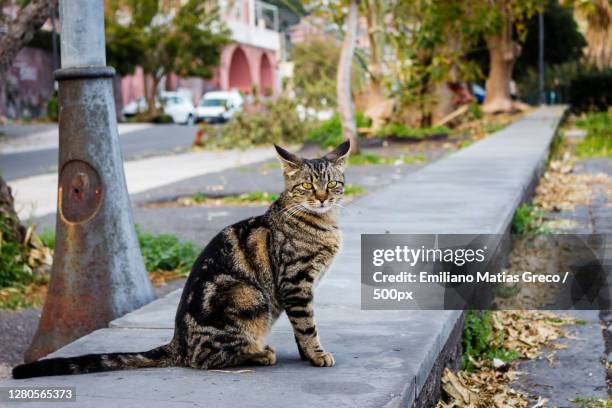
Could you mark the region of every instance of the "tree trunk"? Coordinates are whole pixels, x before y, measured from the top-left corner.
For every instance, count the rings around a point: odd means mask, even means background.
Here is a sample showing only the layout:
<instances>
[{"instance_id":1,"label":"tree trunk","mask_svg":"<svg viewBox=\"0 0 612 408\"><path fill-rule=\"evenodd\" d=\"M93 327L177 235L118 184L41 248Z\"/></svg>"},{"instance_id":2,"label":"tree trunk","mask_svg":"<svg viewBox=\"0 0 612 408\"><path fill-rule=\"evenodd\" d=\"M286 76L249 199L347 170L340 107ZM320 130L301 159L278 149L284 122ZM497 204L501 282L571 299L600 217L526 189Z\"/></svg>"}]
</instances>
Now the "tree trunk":
<instances>
[{"instance_id":1,"label":"tree trunk","mask_svg":"<svg viewBox=\"0 0 612 408\"><path fill-rule=\"evenodd\" d=\"M600 69L612 67L612 7L607 0L595 0L593 6L593 10L587 15L588 27L586 34L586 40L588 45L585 51L585 55L588 62Z\"/></svg>"},{"instance_id":2,"label":"tree trunk","mask_svg":"<svg viewBox=\"0 0 612 408\"><path fill-rule=\"evenodd\" d=\"M11 65L14 59L21 49L21 48L29 43L37 30L41 27L51 14L51 9L56 10L58 5L58 0L33 0L26 6L18 11L17 17L13 21L8 24L8 30L4 35L0 35L0 74L4 73Z\"/></svg>"},{"instance_id":3,"label":"tree trunk","mask_svg":"<svg viewBox=\"0 0 612 408\"><path fill-rule=\"evenodd\" d=\"M341 120L344 139L349 139L351 142L351 153L358 153L359 151L355 117L355 111L351 91L351 71L357 33L358 7L358 0L351 0L346 23L346 31L339 62L337 81L337 98L338 108Z\"/></svg>"},{"instance_id":4,"label":"tree trunk","mask_svg":"<svg viewBox=\"0 0 612 408\"><path fill-rule=\"evenodd\" d=\"M14 59L22 48L31 41L36 31L41 27L51 14L52 10L56 10L58 6L58 0L32 0L29 4L19 11L16 18L7 24L7 31L4 35L0 35L0 75L9 69ZM6 224L12 236L2 238L8 238L18 242L23 242L26 234L26 229L19 220L14 208L14 200L10 188L2 177L0 177L0 217Z\"/></svg>"},{"instance_id":5,"label":"tree trunk","mask_svg":"<svg viewBox=\"0 0 612 408\"><path fill-rule=\"evenodd\" d=\"M148 75L145 72L144 77L144 88L145 98L147 102L147 119L150 120L154 119L158 113L156 103L157 89L159 82L155 74L151 75L151 90L149 87Z\"/></svg>"},{"instance_id":6,"label":"tree trunk","mask_svg":"<svg viewBox=\"0 0 612 408\"><path fill-rule=\"evenodd\" d=\"M4 236L1 240L10 240L22 243L24 240L26 232L26 228L21 224L14 209L14 201L10 187L6 183L4 179L0 175L0 222L5 224L10 232L11 236L9 237Z\"/></svg>"},{"instance_id":7,"label":"tree trunk","mask_svg":"<svg viewBox=\"0 0 612 408\"><path fill-rule=\"evenodd\" d=\"M486 38L486 42L489 53L490 61L490 65L489 76L486 83L486 97L482 107L483 112L492 113L511 112L514 108L510 90L510 82L512 79L512 72L514 64L520 53L520 46L512 40L512 18L509 6L505 1L495 3L501 8L502 20L502 25L501 29L498 33L491 35Z\"/></svg>"}]
</instances>

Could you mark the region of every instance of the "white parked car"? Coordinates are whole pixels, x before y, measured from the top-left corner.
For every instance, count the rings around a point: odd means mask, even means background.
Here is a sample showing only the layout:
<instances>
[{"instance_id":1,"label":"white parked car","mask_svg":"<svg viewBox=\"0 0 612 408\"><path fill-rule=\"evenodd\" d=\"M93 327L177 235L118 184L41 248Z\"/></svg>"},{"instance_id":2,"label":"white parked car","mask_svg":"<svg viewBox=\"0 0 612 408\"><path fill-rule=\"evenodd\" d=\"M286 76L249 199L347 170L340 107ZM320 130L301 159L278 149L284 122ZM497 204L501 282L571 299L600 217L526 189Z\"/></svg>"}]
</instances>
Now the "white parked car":
<instances>
[{"instance_id":1,"label":"white parked car","mask_svg":"<svg viewBox=\"0 0 612 408\"><path fill-rule=\"evenodd\" d=\"M164 114L168 115L172 118L174 123L186 124L190 125L195 123L196 119L196 114L195 109L191 101L186 96L176 92L162 92L160 99L164 110Z\"/></svg>"},{"instance_id":2,"label":"white parked car","mask_svg":"<svg viewBox=\"0 0 612 408\"><path fill-rule=\"evenodd\" d=\"M196 109L197 120L212 123L222 123L227 121L232 118L235 114L241 110L244 100L238 91L212 91L203 95L197 108Z\"/></svg>"},{"instance_id":3,"label":"white parked car","mask_svg":"<svg viewBox=\"0 0 612 408\"><path fill-rule=\"evenodd\" d=\"M156 98L156 105L159 110L163 105L163 110L164 114L170 116L174 123L187 124L191 124L195 123L196 117L195 109L191 101L185 95L175 92L162 92L159 98ZM124 107L122 112L125 117L133 116L139 113L145 113L148 107L146 99L142 97L137 100L131 102Z\"/></svg>"}]
</instances>

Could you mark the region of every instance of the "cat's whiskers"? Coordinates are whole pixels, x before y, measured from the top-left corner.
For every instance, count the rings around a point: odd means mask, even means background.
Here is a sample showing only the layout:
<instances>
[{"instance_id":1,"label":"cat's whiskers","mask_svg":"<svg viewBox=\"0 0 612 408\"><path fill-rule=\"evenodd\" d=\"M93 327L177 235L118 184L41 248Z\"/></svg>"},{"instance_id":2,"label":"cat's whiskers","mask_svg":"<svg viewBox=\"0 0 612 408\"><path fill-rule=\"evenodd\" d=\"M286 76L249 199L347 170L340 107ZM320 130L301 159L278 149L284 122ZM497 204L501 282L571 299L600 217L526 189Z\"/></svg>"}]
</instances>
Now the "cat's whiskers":
<instances>
[{"instance_id":1,"label":"cat's whiskers","mask_svg":"<svg viewBox=\"0 0 612 408\"><path fill-rule=\"evenodd\" d=\"M289 205L281 210L279 214L284 216L286 214L296 209L298 209L303 206L302 205L298 203L293 203Z\"/></svg>"}]
</instances>

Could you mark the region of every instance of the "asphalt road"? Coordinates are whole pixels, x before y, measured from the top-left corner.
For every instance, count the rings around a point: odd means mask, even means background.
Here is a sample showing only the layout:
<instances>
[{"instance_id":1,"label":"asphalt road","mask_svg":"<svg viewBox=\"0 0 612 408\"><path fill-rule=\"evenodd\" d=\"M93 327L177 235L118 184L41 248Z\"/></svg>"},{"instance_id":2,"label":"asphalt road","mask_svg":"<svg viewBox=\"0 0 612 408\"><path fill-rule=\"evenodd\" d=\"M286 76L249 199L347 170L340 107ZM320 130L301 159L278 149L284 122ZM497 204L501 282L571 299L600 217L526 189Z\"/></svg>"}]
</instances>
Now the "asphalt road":
<instances>
[{"instance_id":1,"label":"asphalt road","mask_svg":"<svg viewBox=\"0 0 612 408\"><path fill-rule=\"evenodd\" d=\"M170 124L153 126L146 129L134 131L119 137L124 160L131 160L146 157L173 153L187 150L193 142L197 126L187 126ZM48 149L6 154L0 155L0 173L8 181L25 177L57 171L58 151L57 147ZM47 124L40 126L29 126L12 133L10 137L26 136L29 132L33 132L50 129Z\"/></svg>"}]
</instances>

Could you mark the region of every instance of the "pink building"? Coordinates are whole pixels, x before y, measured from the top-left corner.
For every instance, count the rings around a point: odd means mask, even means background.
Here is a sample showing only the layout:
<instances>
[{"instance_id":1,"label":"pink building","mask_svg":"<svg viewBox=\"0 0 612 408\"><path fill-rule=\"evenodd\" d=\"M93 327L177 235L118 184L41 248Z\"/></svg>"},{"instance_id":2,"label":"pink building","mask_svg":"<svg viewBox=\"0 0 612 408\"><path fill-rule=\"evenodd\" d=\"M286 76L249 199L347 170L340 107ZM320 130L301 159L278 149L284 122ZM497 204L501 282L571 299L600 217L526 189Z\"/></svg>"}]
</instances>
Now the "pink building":
<instances>
[{"instance_id":1,"label":"pink building","mask_svg":"<svg viewBox=\"0 0 612 408\"><path fill-rule=\"evenodd\" d=\"M281 40L278 30L278 11L277 7L258 0L219 0L222 18L231 31L232 43L224 47L221 53L220 65L215 71L213 78L209 80L197 78L181 78L171 74L163 85L165 90L179 90L191 92L193 102L197 103L204 93L211 90L227 90L236 89L249 94L255 87L260 95L277 95L280 90L280 80L277 67L280 58ZM135 74L122 78L121 85L122 101L124 105L144 95L142 70L138 69Z\"/></svg>"}]
</instances>

